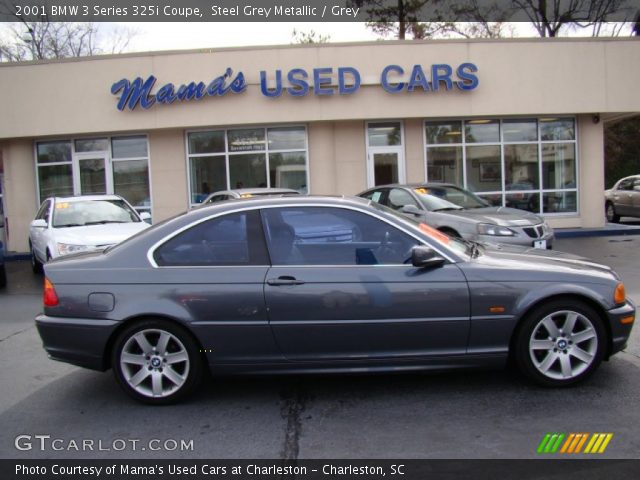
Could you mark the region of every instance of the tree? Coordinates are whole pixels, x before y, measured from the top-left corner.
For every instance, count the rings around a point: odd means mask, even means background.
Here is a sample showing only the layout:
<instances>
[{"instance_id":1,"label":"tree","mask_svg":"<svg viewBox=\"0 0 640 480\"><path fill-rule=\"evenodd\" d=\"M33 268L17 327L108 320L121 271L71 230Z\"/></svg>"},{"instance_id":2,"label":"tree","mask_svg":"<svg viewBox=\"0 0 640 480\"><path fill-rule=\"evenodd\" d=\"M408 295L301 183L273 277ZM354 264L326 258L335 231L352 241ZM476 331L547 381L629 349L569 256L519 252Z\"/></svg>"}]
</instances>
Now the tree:
<instances>
[{"instance_id":1,"label":"tree","mask_svg":"<svg viewBox=\"0 0 640 480\"><path fill-rule=\"evenodd\" d=\"M603 32L601 28L604 22L609 21L615 13L619 12L627 0L512 0L513 4L519 8L527 17L536 30L540 37L556 37L563 29L579 27L592 27L594 37Z\"/></svg>"},{"instance_id":2,"label":"tree","mask_svg":"<svg viewBox=\"0 0 640 480\"><path fill-rule=\"evenodd\" d=\"M604 131L605 145L605 183L608 189L619 179L630 175L637 174L640 170L640 116L636 116L605 125Z\"/></svg>"},{"instance_id":3,"label":"tree","mask_svg":"<svg viewBox=\"0 0 640 480\"><path fill-rule=\"evenodd\" d=\"M326 43L330 41L330 35L325 35L318 33L313 30L306 32L298 30L294 28L292 32L292 43L301 44L305 44Z\"/></svg>"},{"instance_id":4,"label":"tree","mask_svg":"<svg viewBox=\"0 0 640 480\"><path fill-rule=\"evenodd\" d=\"M4 33L4 37L0 39L0 61L19 61L53 59L88 56L106 53L121 53L126 50L137 32L129 27L120 27L112 28L107 34L103 34L102 26L91 22L34 22L20 21L9 24Z\"/></svg>"}]
</instances>

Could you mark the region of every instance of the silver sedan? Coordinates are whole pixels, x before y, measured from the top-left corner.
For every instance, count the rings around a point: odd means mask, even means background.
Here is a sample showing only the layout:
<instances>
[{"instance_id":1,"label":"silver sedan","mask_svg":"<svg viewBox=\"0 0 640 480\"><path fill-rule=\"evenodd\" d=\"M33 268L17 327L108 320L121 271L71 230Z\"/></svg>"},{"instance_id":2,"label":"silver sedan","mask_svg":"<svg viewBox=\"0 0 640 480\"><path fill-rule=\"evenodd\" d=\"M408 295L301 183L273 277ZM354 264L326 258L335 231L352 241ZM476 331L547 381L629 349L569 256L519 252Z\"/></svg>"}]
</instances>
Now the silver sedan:
<instances>
[{"instance_id":1,"label":"silver sedan","mask_svg":"<svg viewBox=\"0 0 640 480\"><path fill-rule=\"evenodd\" d=\"M554 238L553 229L539 216L533 213L513 208L492 206L471 192L451 184L439 184L407 185L394 184L376 187L361 193L358 196L377 202L413 218L418 219L439 230L452 236L480 242L518 245L546 249L551 249Z\"/></svg>"}]
</instances>

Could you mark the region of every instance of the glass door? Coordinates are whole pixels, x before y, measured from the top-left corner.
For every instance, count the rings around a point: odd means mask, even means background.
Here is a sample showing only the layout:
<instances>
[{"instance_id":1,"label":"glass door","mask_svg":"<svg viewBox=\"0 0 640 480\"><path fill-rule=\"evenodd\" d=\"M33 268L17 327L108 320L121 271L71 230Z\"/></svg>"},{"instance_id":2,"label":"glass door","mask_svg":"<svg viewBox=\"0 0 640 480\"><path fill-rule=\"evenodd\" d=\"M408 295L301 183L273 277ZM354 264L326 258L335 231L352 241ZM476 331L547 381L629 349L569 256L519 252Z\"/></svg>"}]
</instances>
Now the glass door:
<instances>
[{"instance_id":1,"label":"glass door","mask_svg":"<svg viewBox=\"0 0 640 480\"><path fill-rule=\"evenodd\" d=\"M75 160L75 166L77 173L74 177L74 191L79 195L104 194L113 191L110 182L110 178L108 164L108 156L105 154L91 154L87 155L76 155Z\"/></svg>"},{"instance_id":2,"label":"glass door","mask_svg":"<svg viewBox=\"0 0 640 480\"><path fill-rule=\"evenodd\" d=\"M403 138L402 122L371 122L367 124L367 165L368 187L388 184L393 183L402 183L406 182L405 173Z\"/></svg>"}]
</instances>

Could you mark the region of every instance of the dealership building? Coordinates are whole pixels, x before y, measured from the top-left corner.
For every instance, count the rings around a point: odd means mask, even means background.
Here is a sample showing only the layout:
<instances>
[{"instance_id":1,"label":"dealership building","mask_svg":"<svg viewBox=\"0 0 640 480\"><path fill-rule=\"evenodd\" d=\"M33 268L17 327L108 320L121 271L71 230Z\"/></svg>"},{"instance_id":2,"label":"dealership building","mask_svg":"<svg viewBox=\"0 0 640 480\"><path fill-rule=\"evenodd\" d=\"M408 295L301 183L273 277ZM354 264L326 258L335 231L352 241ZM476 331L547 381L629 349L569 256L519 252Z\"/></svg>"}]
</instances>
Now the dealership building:
<instances>
[{"instance_id":1,"label":"dealership building","mask_svg":"<svg viewBox=\"0 0 640 480\"><path fill-rule=\"evenodd\" d=\"M468 188L495 205L511 206L539 212L556 228L603 226L604 155L603 125L640 112L640 38L609 38L605 39L533 39L382 42L213 49L117 55L55 61L0 64L0 150L4 235L9 251L28 252L28 228L42 199L52 195L115 193L125 197L140 211L149 211L155 223L198 204L209 192L240 187L287 187L314 194L354 195L371 186L395 182L451 182Z\"/></svg>"}]
</instances>

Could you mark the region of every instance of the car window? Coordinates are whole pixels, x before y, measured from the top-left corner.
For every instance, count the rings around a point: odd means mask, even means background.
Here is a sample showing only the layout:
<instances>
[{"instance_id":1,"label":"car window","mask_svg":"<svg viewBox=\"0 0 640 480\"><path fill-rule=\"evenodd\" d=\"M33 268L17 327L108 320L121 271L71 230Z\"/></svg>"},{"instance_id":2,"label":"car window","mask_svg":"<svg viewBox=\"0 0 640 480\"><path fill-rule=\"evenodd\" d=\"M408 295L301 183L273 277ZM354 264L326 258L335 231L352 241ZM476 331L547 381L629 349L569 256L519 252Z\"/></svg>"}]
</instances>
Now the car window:
<instances>
[{"instance_id":1,"label":"car window","mask_svg":"<svg viewBox=\"0 0 640 480\"><path fill-rule=\"evenodd\" d=\"M419 208L418 202L405 190L396 188L390 190L386 204L389 207L395 210L399 210L403 207L407 205L412 205Z\"/></svg>"},{"instance_id":2,"label":"car window","mask_svg":"<svg viewBox=\"0 0 640 480\"><path fill-rule=\"evenodd\" d=\"M215 203L223 201L228 199L230 197L227 195L216 195L212 197L211 198L207 203Z\"/></svg>"},{"instance_id":3,"label":"car window","mask_svg":"<svg viewBox=\"0 0 640 480\"><path fill-rule=\"evenodd\" d=\"M136 212L123 200L84 200L70 202L60 201L56 202L53 215L53 227L58 228L105 224L111 224L141 222Z\"/></svg>"},{"instance_id":4,"label":"car window","mask_svg":"<svg viewBox=\"0 0 640 480\"><path fill-rule=\"evenodd\" d=\"M640 189L640 178L636 178L634 181L633 186L633 190L639 191Z\"/></svg>"},{"instance_id":5,"label":"car window","mask_svg":"<svg viewBox=\"0 0 640 480\"><path fill-rule=\"evenodd\" d=\"M43 202L36 216L36 219L42 219L49 223L49 221L50 201L48 200L44 202Z\"/></svg>"},{"instance_id":6,"label":"car window","mask_svg":"<svg viewBox=\"0 0 640 480\"><path fill-rule=\"evenodd\" d=\"M383 190L373 190L360 195L363 198L376 202L380 203L383 196Z\"/></svg>"},{"instance_id":7,"label":"car window","mask_svg":"<svg viewBox=\"0 0 640 480\"><path fill-rule=\"evenodd\" d=\"M438 209L449 208L451 205L466 208L482 208L490 205L472 192L453 186L439 185L437 186L419 187L413 191L418 195L422 202L428 209L433 211Z\"/></svg>"},{"instance_id":8,"label":"car window","mask_svg":"<svg viewBox=\"0 0 640 480\"><path fill-rule=\"evenodd\" d=\"M412 247L421 244L417 240L385 222L363 213L347 209L326 207L293 207L287 208L263 210L264 226L273 265L366 265L399 264L407 263L410 259Z\"/></svg>"},{"instance_id":9,"label":"car window","mask_svg":"<svg viewBox=\"0 0 640 480\"><path fill-rule=\"evenodd\" d=\"M624 179L626 180L622 180L618 186L617 190L632 190L633 180L634 179Z\"/></svg>"},{"instance_id":10,"label":"car window","mask_svg":"<svg viewBox=\"0 0 640 480\"><path fill-rule=\"evenodd\" d=\"M268 258L258 211L249 211L230 214L215 218L201 223L180 233L163 244L154 253L154 259L159 266L230 266L253 265L268 265Z\"/></svg>"}]
</instances>

